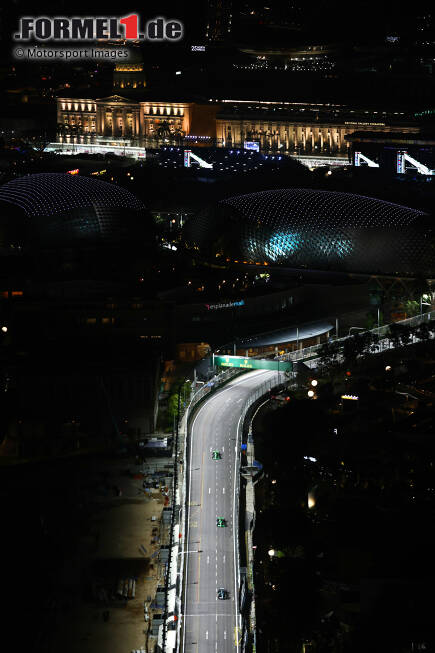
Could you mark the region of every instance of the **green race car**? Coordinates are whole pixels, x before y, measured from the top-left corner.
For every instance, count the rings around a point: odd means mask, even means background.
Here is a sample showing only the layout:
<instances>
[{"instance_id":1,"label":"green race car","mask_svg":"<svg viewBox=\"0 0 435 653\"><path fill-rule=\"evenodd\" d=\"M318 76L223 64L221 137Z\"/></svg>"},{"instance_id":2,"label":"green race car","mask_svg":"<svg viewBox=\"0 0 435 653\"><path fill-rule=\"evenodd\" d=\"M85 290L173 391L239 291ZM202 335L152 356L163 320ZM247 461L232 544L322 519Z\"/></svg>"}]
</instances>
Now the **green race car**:
<instances>
[{"instance_id":1,"label":"green race car","mask_svg":"<svg viewBox=\"0 0 435 653\"><path fill-rule=\"evenodd\" d=\"M221 453L218 451L216 450L212 452L212 459L215 460L220 460L221 458Z\"/></svg>"},{"instance_id":2,"label":"green race car","mask_svg":"<svg viewBox=\"0 0 435 653\"><path fill-rule=\"evenodd\" d=\"M226 527L226 520L224 518L218 517L217 520L217 527Z\"/></svg>"}]
</instances>

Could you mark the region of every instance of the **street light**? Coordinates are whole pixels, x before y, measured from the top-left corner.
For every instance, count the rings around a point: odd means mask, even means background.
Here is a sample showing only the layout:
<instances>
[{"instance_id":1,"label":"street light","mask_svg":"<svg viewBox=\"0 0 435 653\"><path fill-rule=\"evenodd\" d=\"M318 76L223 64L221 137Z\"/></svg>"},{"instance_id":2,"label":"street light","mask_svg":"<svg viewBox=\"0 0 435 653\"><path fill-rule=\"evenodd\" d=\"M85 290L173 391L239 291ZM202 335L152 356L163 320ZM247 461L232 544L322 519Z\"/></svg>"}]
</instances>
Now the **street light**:
<instances>
[{"instance_id":1,"label":"street light","mask_svg":"<svg viewBox=\"0 0 435 653\"><path fill-rule=\"evenodd\" d=\"M7 333L8 329L8 327L6 326L2 326L1 329L3 333Z\"/></svg>"},{"instance_id":2,"label":"street light","mask_svg":"<svg viewBox=\"0 0 435 653\"><path fill-rule=\"evenodd\" d=\"M314 388L315 387L318 385L318 381L315 379L314 378L311 382L311 384Z\"/></svg>"},{"instance_id":3,"label":"street light","mask_svg":"<svg viewBox=\"0 0 435 653\"><path fill-rule=\"evenodd\" d=\"M425 305L431 306L431 303L427 302L428 301L423 301L423 297L425 299L427 299L428 296L425 294L420 297L420 315L424 314L423 313L423 311L422 306Z\"/></svg>"},{"instance_id":4,"label":"street light","mask_svg":"<svg viewBox=\"0 0 435 653\"><path fill-rule=\"evenodd\" d=\"M309 390L308 393L307 392L309 398L313 398L315 393L314 392L313 390Z\"/></svg>"}]
</instances>

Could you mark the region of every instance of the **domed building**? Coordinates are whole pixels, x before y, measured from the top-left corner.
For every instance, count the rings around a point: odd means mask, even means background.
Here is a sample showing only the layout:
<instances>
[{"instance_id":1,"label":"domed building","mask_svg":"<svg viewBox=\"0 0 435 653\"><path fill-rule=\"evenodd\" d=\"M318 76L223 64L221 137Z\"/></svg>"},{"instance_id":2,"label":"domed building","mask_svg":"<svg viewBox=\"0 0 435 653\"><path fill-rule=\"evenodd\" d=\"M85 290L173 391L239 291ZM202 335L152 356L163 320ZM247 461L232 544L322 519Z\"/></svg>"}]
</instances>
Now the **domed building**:
<instances>
[{"instance_id":1,"label":"domed building","mask_svg":"<svg viewBox=\"0 0 435 653\"><path fill-rule=\"evenodd\" d=\"M130 192L123 188L103 181L83 176L60 173L43 173L26 175L12 180L0 186L0 250L5 254L20 248L27 250L37 249L96 247L141 242L146 243L146 213L144 204Z\"/></svg>"},{"instance_id":2,"label":"domed building","mask_svg":"<svg viewBox=\"0 0 435 653\"><path fill-rule=\"evenodd\" d=\"M186 225L185 234L186 245L211 260L231 262L350 273L394 275L408 277L420 275L430 278L435 277L435 235L431 216L423 212L389 202L354 194L306 189L283 189L255 193L229 198L220 202L214 209L192 218Z\"/></svg>"}]
</instances>

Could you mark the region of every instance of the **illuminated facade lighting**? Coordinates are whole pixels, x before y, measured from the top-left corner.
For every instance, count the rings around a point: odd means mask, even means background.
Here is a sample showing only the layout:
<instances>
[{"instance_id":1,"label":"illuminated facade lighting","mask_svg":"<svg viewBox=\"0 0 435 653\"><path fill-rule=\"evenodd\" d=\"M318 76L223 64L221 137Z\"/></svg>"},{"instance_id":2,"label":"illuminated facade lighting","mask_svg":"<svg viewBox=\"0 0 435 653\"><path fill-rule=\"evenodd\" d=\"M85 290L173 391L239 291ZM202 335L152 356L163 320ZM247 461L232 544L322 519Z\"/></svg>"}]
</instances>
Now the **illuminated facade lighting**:
<instances>
[{"instance_id":1,"label":"illuminated facade lighting","mask_svg":"<svg viewBox=\"0 0 435 653\"><path fill-rule=\"evenodd\" d=\"M235 263L245 260L268 265L359 273L393 275L414 277L417 273L429 278L435 276L433 251L434 241L429 215L421 211L369 197L341 192L291 188L280 190L266 191L228 198L220 202L214 212L195 216L186 226L186 240L214 258L215 251L221 251Z\"/></svg>"}]
</instances>

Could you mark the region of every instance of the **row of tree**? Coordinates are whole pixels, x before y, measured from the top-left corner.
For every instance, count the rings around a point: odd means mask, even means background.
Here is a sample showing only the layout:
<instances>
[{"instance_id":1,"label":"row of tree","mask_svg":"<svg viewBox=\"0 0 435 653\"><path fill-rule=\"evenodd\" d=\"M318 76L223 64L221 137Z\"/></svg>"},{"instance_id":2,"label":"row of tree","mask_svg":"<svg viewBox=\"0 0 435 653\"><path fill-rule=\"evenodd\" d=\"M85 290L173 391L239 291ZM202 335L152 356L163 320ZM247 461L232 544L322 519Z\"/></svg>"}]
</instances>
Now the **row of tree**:
<instances>
[{"instance_id":1,"label":"row of tree","mask_svg":"<svg viewBox=\"0 0 435 653\"><path fill-rule=\"evenodd\" d=\"M435 322L425 322L417 326L410 326L396 323L389 326L387 332L383 335L379 335L371 331L367 331L350 336L343 341L333 341L325 343L321 348L319 354L321 367L330 367L342 362L350 363L355 363L358 358L381 351L382 343L386 340L395 348L411 344L416 340L423 342L435 337Z\"/></svg>"}]
</instances>

